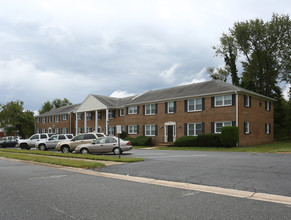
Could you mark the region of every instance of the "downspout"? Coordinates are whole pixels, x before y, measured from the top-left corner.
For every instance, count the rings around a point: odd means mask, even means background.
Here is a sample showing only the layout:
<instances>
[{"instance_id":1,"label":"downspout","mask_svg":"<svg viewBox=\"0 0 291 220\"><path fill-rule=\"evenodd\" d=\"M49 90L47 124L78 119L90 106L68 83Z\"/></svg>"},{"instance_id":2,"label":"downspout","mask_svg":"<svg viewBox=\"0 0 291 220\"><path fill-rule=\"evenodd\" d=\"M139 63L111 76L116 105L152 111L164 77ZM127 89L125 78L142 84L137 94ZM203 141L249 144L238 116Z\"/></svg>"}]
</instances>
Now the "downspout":
<instances>
[{"instance_id":1,"label":"downspout","mask_svg":"<svg viewBox=\"0 0 291 220\"><path fill-rule=\"evenodd\" d=\"M70 132L68 133L72 133L71 130L72 128L71 123L71 119L72 117L70 112Z\"/></svg>"},{"instance_id":2,"label":"downspout","mask_svg":"<svg viewBox=\"0 0 291 220\"><path fill-rule=\"evenodd\" d=\"M78 112L74 113L76 114L76 123L75 130L76 128L75 132L75 136L79 135L78 134Z\"/></svg>"},{"instance_id":3,"label":"downspout","mask_svg":"<svg viewBox=\"0 0 291 220\"><path fill-rule=\"evenodd\" d=\"M109 119L108 120L109 114L109 110L110 109L106 108L106 135L108 135L108 131Z\"/></svg>"},{"instance_id":4,"label":"downspout","mask_svg":"<svg viewBox=\"0 0 291 220\"><path fill-rule=\"evenodd\" d=\"M236 92L236 125L238 128L238 114L239 116L238 112L239 114L238 109L238 94L236 90L235 94Z\"/></svg>"}]
</instances>

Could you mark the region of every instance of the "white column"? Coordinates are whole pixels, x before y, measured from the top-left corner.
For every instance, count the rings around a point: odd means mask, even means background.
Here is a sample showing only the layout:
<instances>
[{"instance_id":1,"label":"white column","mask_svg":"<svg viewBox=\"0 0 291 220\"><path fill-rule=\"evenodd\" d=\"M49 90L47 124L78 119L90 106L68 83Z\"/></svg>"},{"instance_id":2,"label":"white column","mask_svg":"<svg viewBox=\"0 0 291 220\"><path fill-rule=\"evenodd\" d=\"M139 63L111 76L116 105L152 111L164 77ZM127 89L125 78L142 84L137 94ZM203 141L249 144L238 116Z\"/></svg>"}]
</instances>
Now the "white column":
<instances>
[{"instance_id":1,"label":"white column","mask_svg":"<svg viewBox=\"0 0 291 220\"><path fill-rule=\"evenodd\" d=\"M108 135L108 130L109 118L108 120L109 116L109 111L107 107L106 110L106 135Z\"/></svg>"},{"instance_id":2,"label":"white column","mask_svg":"<svg viewBox=\"0 0 291 220\"><path fill-rule=\"evenodd\" d=\"M78 114L76 111L75 115L76 113L76 124L75 129L76 127L75 134L76 135L78 135Z\"/></svg>"},{"instance_id":3,"label":"white column","mask_svg":"<svg viewBox=\"0 0 291 220\"><path fill-rule=\"evenodd\" d=\"M95 131L97 134L98 130L98 112L96 109L95 114Z\"/></svg>"},{"instance_id":4,"label":"white column","mask_svg":"<svg viewBox=\"0 0 291 220\"><path fill-rule=\"evenodd\" d=\"M86 133L87 131L87 112L84 112L84 132L82 133Z\"/></svg>"}]
</instances>

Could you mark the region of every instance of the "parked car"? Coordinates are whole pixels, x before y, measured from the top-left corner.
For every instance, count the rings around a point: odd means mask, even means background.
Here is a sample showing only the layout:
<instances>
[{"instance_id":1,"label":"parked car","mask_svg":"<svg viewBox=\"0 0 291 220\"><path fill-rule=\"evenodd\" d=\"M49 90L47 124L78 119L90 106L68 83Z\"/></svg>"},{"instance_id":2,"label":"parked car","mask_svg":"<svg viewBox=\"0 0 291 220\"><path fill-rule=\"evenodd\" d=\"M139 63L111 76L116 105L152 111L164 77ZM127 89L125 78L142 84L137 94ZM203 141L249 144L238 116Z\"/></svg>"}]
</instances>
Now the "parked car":
<instances>
[{"instance_id":1,"label":"parked car","mask_svg":"<svg viewBox=\"0 0 291 220\"><path fill-rule=\"evenodd\" d=\"M22 149L28 149L28 150L32 148L33 147L35 147L35 143L40 140L43 139L47 139L53 135L54 134L47 133L44 133L40 134L35 134L33 135L28 139L19 140L16 146L21 148Z\"/></svg>"},{"instance_id":2,"label":"parked car","mask_svg":"<svg viewBox=\"0 0 291 220\"><path fill-rule=\"evenodd\" d=\"M0 147L4 148L7 147L15 147L18 142L18 138L13 136L8 136L6 137L2 137L0 141Z\"/></svg>"},{"instance_id":3,"label":"parked car","mask_svg":"<svg viewBox=\"0 0 291 220\"><path fill-rule=\"evenodd\" d=\"M91 143L92 141L97 139L101 137L106 137L106 135L102 133L88 133L84 134L81 134L76 136L72 139L67 141L63 141L58 143L55 149L62 152L63 153L68 153L74 151L77 146L83 144L87 143Z\"/></svg>"},{"instance_id":4,"label":"parked car","mask_svg":"<svg viewBox=\"0 0 291 220\"><path fill-rule=\"evenodd\" d=\"M53 135L48 139L42 139L40 140L35 143L35 148L40 150L55 149L55 148L59 142L63 141L70 140L74 137L72 134L55 134L57 135Z\"/></svg>"},{"instance_id":5,"label":"parked car","mask_svg":"<svg viewBox=\"0 0 291 220\"><path fill-rule=\"evenodd\" d=\"M108 136L110 137L106 137L100 138L96 140L91 143L87 144L82 144L76 147L75 152L78 153L86 154L91 153L105 153L112 152L115 154L119 154L119 150L121 149L120 154L124 151L128 151L132 149L132 147L131 142L120 139L120 149L119 149L118 144L118 138L114 136Z\"/></svg>"}]
</instances>

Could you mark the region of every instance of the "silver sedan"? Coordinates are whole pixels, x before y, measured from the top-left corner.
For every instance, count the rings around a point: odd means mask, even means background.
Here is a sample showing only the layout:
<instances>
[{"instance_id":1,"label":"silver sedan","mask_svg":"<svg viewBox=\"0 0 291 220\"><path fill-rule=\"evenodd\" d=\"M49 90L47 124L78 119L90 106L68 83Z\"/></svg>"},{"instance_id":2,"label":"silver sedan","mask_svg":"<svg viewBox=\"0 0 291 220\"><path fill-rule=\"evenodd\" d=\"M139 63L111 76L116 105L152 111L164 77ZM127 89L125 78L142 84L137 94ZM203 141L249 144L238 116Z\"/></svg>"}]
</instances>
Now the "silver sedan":
<instances>
[{"instance_id":1,"label":"silver sedan","mask_svg":"<svg viewBox=\"0 0 291 220\"><path fill-rule=\"evenodd\" d=\"M105 153L112 152L117 155L118 153L119 155L118 138L114 136L110 137L99 138L91 143L87 144L83 144L76 147L75 152L78 153L86 154L91 153ZM128 151L132 149L132 147L131 142L120 139L120 150L121 148L120 154L124 151Z\"/></svg>"}]
</instances>

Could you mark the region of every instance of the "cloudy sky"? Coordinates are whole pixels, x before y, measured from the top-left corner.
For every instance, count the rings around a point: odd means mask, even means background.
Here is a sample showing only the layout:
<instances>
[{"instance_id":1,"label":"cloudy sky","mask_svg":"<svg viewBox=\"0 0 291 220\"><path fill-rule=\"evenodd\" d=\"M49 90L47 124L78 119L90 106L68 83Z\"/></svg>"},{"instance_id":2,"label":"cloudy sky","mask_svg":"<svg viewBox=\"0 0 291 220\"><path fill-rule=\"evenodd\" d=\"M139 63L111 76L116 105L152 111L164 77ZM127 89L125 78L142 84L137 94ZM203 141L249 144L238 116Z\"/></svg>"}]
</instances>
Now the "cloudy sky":
<instances>
[{"instance_id":1,"label":"cloudy sky","mask_svg":"<svg viewBox=\"0 0 291 220\"><path fill-rule=\"evenodd\" d=\"M141 93L147 90L163 88L189 83L210 80L205 69L211 66L215 67L223 65L223 59L214 56L213 46L217 45L223 32L228 32L228 28L232 27L235 22L258 18L265 20L270 20L273 12L280 14L287 14L291 12L291 0L285 0L138 0L0 0L0 103L4 104L13 100L23 100L25 108L34 111L40 109L43 103L58 98L67 98L74 103L80 103L90 94L96 94L117 97Z\"/></svg>"}]
</instances>

